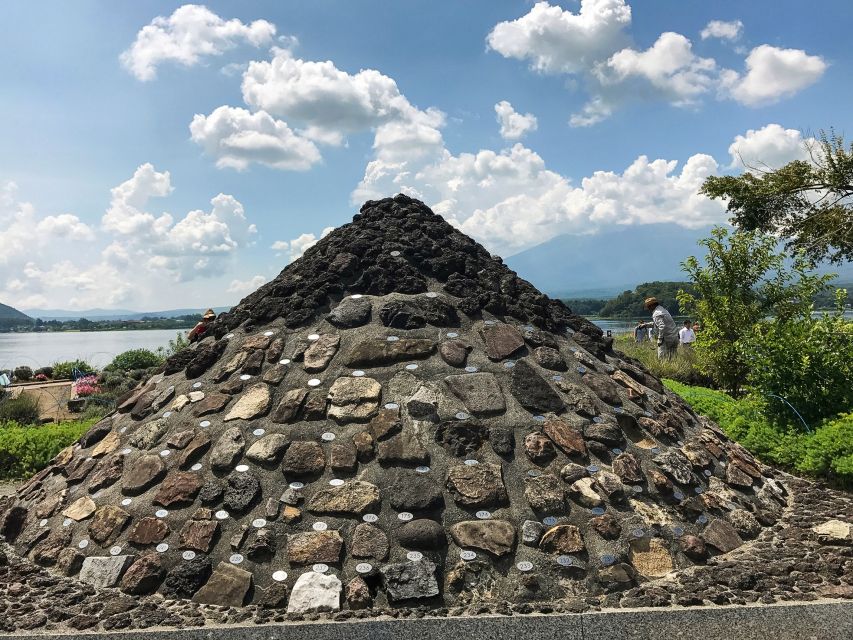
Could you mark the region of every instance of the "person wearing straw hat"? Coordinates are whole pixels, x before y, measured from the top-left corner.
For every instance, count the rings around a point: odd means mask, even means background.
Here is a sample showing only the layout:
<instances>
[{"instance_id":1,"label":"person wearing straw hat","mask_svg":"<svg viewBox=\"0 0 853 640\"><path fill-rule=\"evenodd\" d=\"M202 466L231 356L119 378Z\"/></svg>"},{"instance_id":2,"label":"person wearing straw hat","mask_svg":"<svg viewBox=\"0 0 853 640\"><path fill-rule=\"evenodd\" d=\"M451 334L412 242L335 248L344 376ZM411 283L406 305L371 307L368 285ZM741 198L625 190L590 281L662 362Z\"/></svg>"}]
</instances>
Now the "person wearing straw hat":
<instances>
[{"instance_id":1,"label":"person wearing straw hat","mask_svg":"<svg viewBox=\"0 0 853 640\"><path fill-rule=\"evenodd\" d=\"M208 330L209 326L217 316L212 309L208 309L204 314L201 321L189 332L188 337L189 342L192 343L199 341L203 338Z\"/></svg>"},{"instance_id":2,"label":"person wearing straw hat","mask_svg":"<svg viewBox=\"0 0 853 640\"><path fill-rule=\"evenodd\" d=\"M679 333L675 323L671 315L659 302L656 297L649 297L644 300L644 307L652 313L652 321L641 325L648 328L653 327L657 330L657 352L659 360L670 360L675 356L679 342Z\"/></svg>"}]
</instances>

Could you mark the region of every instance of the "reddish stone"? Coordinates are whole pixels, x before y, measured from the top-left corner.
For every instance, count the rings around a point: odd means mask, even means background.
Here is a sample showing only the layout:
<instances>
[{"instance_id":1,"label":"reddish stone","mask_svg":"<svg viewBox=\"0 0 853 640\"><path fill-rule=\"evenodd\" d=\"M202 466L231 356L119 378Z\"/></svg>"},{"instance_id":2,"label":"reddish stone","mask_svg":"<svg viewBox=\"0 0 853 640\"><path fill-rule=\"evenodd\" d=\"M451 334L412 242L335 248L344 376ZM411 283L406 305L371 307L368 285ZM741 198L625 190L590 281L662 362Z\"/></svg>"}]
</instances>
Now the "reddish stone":
<instances>
[{"instance_id":1,"label":"reddish stone","mask_svg":"<svg viewBox=\"0 0 853 640\"><path fill-rule=\"evenodd\" d=\"M156 495L153 500L154 504L159 504L166 507L177 505L181 506L191 504L195 499L203 483L201 478L198 474L178 471L169 474L162 483Z\"/></svg>"},{"instance_id":2,"label":"reddish stone","mask_svg":"<svg viewBox=\"0 0 853 640\"><path fill-rule=\"evenodd\" d=\"M170 531L169 527L162 519L149 516L140 520L133 525L130 530L127 538L129 542L140 545L148 545L158 543L165 539L168 535Z\"/></svg>"},{"instance_id":3,"label":"reddish stone","mask_svg":"<svg viewBox=\"0 0 853 640\"><path fill-rule=\"evenodd\" d=\"M181 548L190 549L204 553L208 553L212 547L215 538L219 529L219 523L214 520L190 520L185 522L179 536Z\"/></svg>"},{"instance_id":4,"label":"reddish stone","mask_svg":"<svg viewBox=\"0 0 853 640\"><path fill-rule=\"evenodd\" d=\"M112 543L119 535L130 519L130 515L121 508L111 505L105 505L98 508L93 517L88 529L90 537L97 542L103 545Z\"/></svg>"}]
</instances>

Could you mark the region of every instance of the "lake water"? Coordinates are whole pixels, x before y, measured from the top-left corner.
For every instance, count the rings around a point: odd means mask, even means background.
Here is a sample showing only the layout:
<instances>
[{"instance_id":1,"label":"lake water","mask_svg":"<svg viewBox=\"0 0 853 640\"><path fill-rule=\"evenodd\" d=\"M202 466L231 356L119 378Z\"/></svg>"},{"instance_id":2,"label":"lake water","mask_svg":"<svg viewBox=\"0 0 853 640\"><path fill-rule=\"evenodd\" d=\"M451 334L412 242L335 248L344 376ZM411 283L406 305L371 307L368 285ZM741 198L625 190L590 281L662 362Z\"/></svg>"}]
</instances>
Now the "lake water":
<instances>
[{"instance_id":1,"label":"lake water","mask_svg":"<svg viewBox=\"0 0 853 640\"><path fill-rule=\"evenodd\" d=\"M173 329L167 330L145 330L86 332L26 333L0 333L0 369L9 369L18 366L29 366L35 368L51 365L55 362L81 359L98 368L108 365L116 355L130 349L145 348L153 350L159 347L164 347L179 333Z\"/></svg>"},{"instance_id":2,"label":"lake water","mask_svg":"<svg viewBox=\"0 0 853 640\"><path fill-rule=\"evenodd\" d=\"M177 335L175 330L133 330L127 331L34 333L0 333L0 369L8 369L24 365L36 368L49 365L57 361L81 359L98 368L105 366L118 354L131 349L144 348L154 350L159 347L164 347ZM632 332L636 321L612 319L595 319L591 321L605 331L609 330L615 334ZM848 312L844 315L850 318L853 314Z\"/></svg>"}]
</instances>

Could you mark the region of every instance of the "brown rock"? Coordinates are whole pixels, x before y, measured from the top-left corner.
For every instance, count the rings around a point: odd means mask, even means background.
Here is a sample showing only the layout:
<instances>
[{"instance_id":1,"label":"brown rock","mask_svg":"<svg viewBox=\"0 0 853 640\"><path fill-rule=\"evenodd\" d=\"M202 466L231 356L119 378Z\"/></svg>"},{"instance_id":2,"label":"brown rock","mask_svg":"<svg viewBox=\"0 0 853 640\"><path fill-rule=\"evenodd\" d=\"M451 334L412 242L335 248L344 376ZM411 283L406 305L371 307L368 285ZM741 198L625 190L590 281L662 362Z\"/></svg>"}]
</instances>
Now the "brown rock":
<instances>
[{"instance_id":1,"label":"brown rock","mask_svg":"<svg viewBox=\"0 0 853 640\"><path fill-rule=\"evenodd\" d=\"M463 547L480 549L499 557L511 553L515 545L515 527L509 522L502 520L476 520L456 523L450 527L450 533L457 545Z\"/></svg>"},{"instance_id":2,"label":"brown rock","mask_svg":"<svg viewBox=\"0 0 853 640\"><path fill-rule=\"evenodd\" d=\"M210 446L211 441L206 432L197 432L193 437L184 450L179 461L179 466L184 467L192 464L204 454Z\"/></svg>"},{"instance_id":3,"label":"brown rock","mask_svg":"<svg viewBox=\"0 0 853 640\"><path fill-rule=\"evenodd\" d=\"M379 488L375 485L364 481L352 480L339 486L322 489L313 495L307 506L308 510L314 513L339 513L361 515L374 509L380 502Z\"/></svg>"},{"instance_id":4,"label":"brown rock","mask_svg":"<svg viewBox=\"0 0 853 640\"><path fill-rule=\"evenodd\" d=\"M374 439L378 441L382 440L399 431L402 424L398 409L382 409L373 417L368 426Z\"/></svg>"},{"instance_id":5,"label":"brown rock","mask_svg":"<svg viewBox=\"0 0 853 640\"><path fill-rule=\"evenodd\" d=\"M43 540L34 546L31 553L31 557L35 563L41 566L53 566L56 562L60 553L71 543L72 535L71 531L67 528L62 528L51 533Z\"/></svg>"},{"instance_id":6,"label":"brown rock","mask_svg":"<svg viewBox=\"0 0 853 640\"><path fill-rule=\"evenodd\" d=\"M160 518L148 516L137 521L130 529L127 538L130 543L141 545L149 545L161 542L167 537L170 532L168 525Z\"/></svg>"},{"instance_id":7,"label":"brown rock","mask_svg":"<svg viewBox=\"0 0 853 640\"><path fill-rule=\"evenodd\" d=\"M174 449L183 449L192 441L196 434L195 430L191 429L187 429L176 433L170 436L167 441L168 446Z\"/></svg>"},{"instance_id":8,"label":"brown rock","mask_svg":"<svg viewBox=\"0 0 853 640\"><path fill-rule=\"evenodd\" d=\"M327 393L319 389L315 389L308 392L302 407L302 420L307 421L317 421L326 419L326 410L328 402L327 397Z\"/></svg>"},{"instance_id":9,"label":"brown rock","mask_svg":"<svg viewBox=\"0 0 853 640\"><path fill-rule=\"evenodd\" d=\"M550 474L543 474L539 476L525 478L525 497L533 510L538 513L555 514L564 514L567 510L565 485L559 478Z\"/></svg>"},{"instance_id":10,"label":"brown rock","mask_svg":"<svg viewBox=\"0 0 853 640\"><path fill-rule=\"evenodd\" d=\"M369 587L362 577L357 576L346 585L345 596L350 610L357 610L370 608L373 602Z\"/></svg>"},{"instance_id":11,"label":"brown rock","mask_svg":"<svg viewBox=\"0 0 853 640\"><path fill-rule=\"evenodd\" d=\"M568 455L586 456L587 451L582 432L582 427L578 428L572 425L568 420L557 417L552 414L547 415L542 428L544 432L561 450Z\"/></svg>"},{"instance_id":12,"label":"brown rock","mask_svg":"<svg viewBox=\"0 0 853 640\"><path fill-rule=\"evenodd\" d=\"M486 354L491 360L498 361L508 357L524 347L524 340L519 330L513 326L502 323L491 325L485 325L478 330L485 345Z\"/></svg>"},{"instance_id":13,"label":"brown rock","mask_svg":"<svg viewBox=\"0 0 853 640\"><path fill-rule=\"evenodd\" d=\"M310 441L297 441L291 443L286 452L282 464L282 469L285 475L308 475L322 472L325 467L325 456L322 447L319 443Z\"/></svg>"},{"instance_id":14,"label":"brown rock","mask_svg":"<svg viewBox=\"0 0 853 640\"><path fill-rule=\"evenodd\" d=\"M391 437L378 443L378 453L377 457L380 463L399 464L425 464L429 462L429 455L418 436L413 430L406 429Z\"/></svg>"},{"instance_id":15,"label":"brown rock","mask_svg":"<svg viewBox=\"0 0 853 640\"><path fill-rule=\"evenodd\" d=\"M179 506L184 506L193 503L203 483L200 475L195 473L175 471L168 474L160 486L158 491L153 500L154 504L158 504L166 507Z\"/></svg>"},{"instance_id":16,"label":"brown rock","mask_svg":"<svg viewBox=\"0 0 853 640\"><path fill-rule=\"evenodd\" d=\"M62 575L69 576L77 575L82 567L85 556L73 548L67 547L60 552L57 558L55 567Z\"/></svg>"},{"instance_id":17,"label":"brown rock","mask_svg":"<svg viewBox=\"0 0 853 640\"><path fill-rule=\"evenodd\" d=\"M435 350L436 346L433 341L425 339L403 338L396 341L389 342L383 339L368 339L356 344L344 361L347 367L365 367L369 368L385 366L404 361L428 358Z\"/></svg>"},{"instance_id":18,"label":"brown rock","mask_svg":"<svg viewBox=\"0 0 853 640\"><path fill-rule=\"evenodd\" d=\"M568 367L557 349L545 346L541 346L533 349L533 357L537 364L547 369L558 371L565 371Z\"/></svg>"},{"instance_id":19,"label":"brown rock","mask_svg":"<svg viewBox=\"0 0 853 640\"><path fill-rule=\"evenodd\" d=\"M166 468L160 456L155 454L147 454L139 457L130 466L125 468L122 478L122 493L129 495L136 495L142 493L159 480L165 475Z\"/></svg>"},{"instance_id":20,"label":"brown rock","mask_svg":"<svg viewBox=\"0 0 853 640\"><path fill-rule=\"evenodd\" d=\"M337 352L340 342L340 336L332 334L321 334L318 340L312 342L304 354L304 367L307 372L322 372L328 365Z\"/></svg>"},{"instance_id":21,"label":"brown rock","mask_svg":"<svg viewBox=\"0 0 853 640\"><path fill-rule=\"evenodd\" d=\"M639 460L631 453L626 452L616 456L612 462L612 468L614 473L624 482L641 482L645 479L642 470Z\"/></svg>"},{"instance_id":22,"label":"brown rock","mask_svg":"<svg viewBox=\"0 0 853 640\"><path fill-rule=\"evenodd\" d=\"M741 546L744 542L730 523L721 519L715 519L703 530L702 537L705 543L717 549L723 553L727 553Z\"/></svg>"},{"instance_id":23,"label":"brown rock","mask_svg":"<svg viewBox=\"0 0 853 640\"><path fill-rule=\"evenodd\" d=\"M267 336L262 333L249 337L244 340L241 346L242 350L248 352L267 349L272 340L272 336Z\"/></svg>"},{"instance_id":24,"label":"brown rock","mask_svg":"<svg viewBox=\"0 0 853 640\"><path fill-rule=\"evenodd\" d=\"M546 463L553 459L556 454L553 443L549 438L542 433L538 432L532 432L525 437L524 444L526 455L533 461L539 463Z\"/></svg>"},{"instance_id":25,"label":"brown rock","mask_svg":"<svg viewBox=\"0 0 853 640\"><path fill-rule=\"evenodd\" d=\"M503 413L506 409L505 399L496 378L492 373L482 372L447 376L444 381L450 390L465 406L473 414L479 416L485 416Z\"/></svg>"},{"instance_id":26,"label":"brown rock","mask_svg":"<svg viewBox=\"0 0 853 640\"><path fill-rule=\"evenodd\" d=\"M130 519L130 514L118 507L111 505L105 505L98 508L88 527L89 534L91 538L102 545L107 545L112 543L118 536L124 528Z\"/></svg>"},{"instance_id":27,"label":"brown rock","mask_svg":"<svg viewBox=\"0 0 853 640\"><path fill-rule=\"evenodd\" d=\"M701 538L691 535L684 535L679 540L679 544L683 553L692 560L697 561L701 561L705 559L707 555L706 545Z\"/></svg>"},{"instance_id":28,"label":"brown rock","mask_svg":"<svg viewBox=\"0 0 853 640\"><path fill-rule=\"evenodd\" d=\"M122 476L124 465L124 456L121 454L114 454L105 458L98 464L89 480L89 492L94 493L115 483Z\"/></svg>"},{"instance_id":29,"label":"brown rock","mask_svg":"<svg viewBox=\"0 0 853 640\"><path fill-rule=\"evenodd\" d=\"M221 412L227 406L231 399L230 395L219 392L214 392L204 396L206 397L195 405L194 416L199 417Z\"/></svg>"},{"instance_id":30,"label":"brown rock","mask_svg":"<svg viewBox=\"0 0 853 640\"><path fill-rule=\"evenodd\" d=\"M269 385L260 383L252 386L241 395L237 401L231 408L224 418L225 422L239 419L246 420L250 420L265 415L269 411L271 403L271 395Z\"/></svg>"},{"instance_id":31,"label":"brown rock","mask_svg":"<svg viewBox=\"0 0 853 640\"><path fill-rule=\"evenodd\" d=\"M158 554L147 554L141 556L133 562L122 577L120 585L121 590L132 595L142 595L154 592L166 576Z\"/></svg>"},{"instance_id":32,"label":"brown rock","mask_svg":"<svg viewBox=\"0 0 853 640\"><path fill-rule=\"evenodd\" d=\"M268 369L263 375L262 378L262 382L272 385L279 385L286 375L289 369L289 365L278 364Z\"/></svg>"},{"instance_id":33,"label":"brown rock","mask_svg":"<svg viewBox=\"0 0 853 640\"><path fill-rule=\"evenodd\" d=\"M120 436L118 431L112 431L92 449L91 457L96 458L100 457L108 453L111 453L117 449L120 443Z\"/></svg>"},{"instance_id":34,"label":"brown rock","mask_svg":"<svg viewBox=\"0 0 853 640\"><path fill-rule=\"evenodd\" d=\"M382 530L375 526L367 523L360 523L355 527L350 546L350 551L353 556L357 558L371 558L379 561L383 561L387 559L389 548L388 538Z\"/></svg>"},{"instance_id":35,"label":"brown rock","mask_svg":"<svg viewBox=\"0 0 853 640\"><path fill-rule=\"evenodd\" d=\"M641 538L630 542L629 558L632 564L639 574L648 577L660 577L664 576L673 570L673 561L665 542L659 538Z\"/></svg>"},{"instance_id":36,"label":"brown rock","mask_svg":"<svg viewBox=\"0 0 853 640\"><path fill-rule=\"evenodd\" d=\"M288 423L296 421L307 395L307 390L302 388L287 391L282 397L281 401L272 414L271 419L273 423Z\"/></svg>"},{"instance_id":37,"label":"brown rock","mask_svg":"<svg viewBox=\"0 0 853 640\"><path fill-rule=\"evenodd\" d=\"M99 461L93 458L78 457L71 462L67 467L67 484L75 484L85 480L88 475Z\"/></svg>"},{"instance_id":38,"label":"brown rock","mask_svg":"<svg viewBox=\"0 0 853 640\"><path fill-rule=\"evenodd\" d=\"M219 523L214 520L189 520L184 523L179 536L181 548L194 550L203 553L209 553L213 545L216 536L219 530Z\"/></svg>"},{"instance_id":39,"label":"brown rock","mask_svg":"<svg viewBox=\"0 0 853 640\"><path fill-rule=\"evenodd\" d=\"M229 563L220 562L206 584L199 589L192 597L193 602L222 606L241 607L252 585L252 574Z\"/></svg>"},{"instance_id":40,"label":"brown rock","mask_svg":"<svg viewBox=\"0 0 853 640\"><path fill-rule=\"evenodd\" d=\"M355 447L358 461L363 462L369 462L372 458L374 454L374 438L370 433L363 431L356 433L353 437L353 443Z\"/></svg>"},{"instance_id":41,"label":"brown rock","mask_svg":"<svg viewBox=\"0 0 853 640\"><path fill-rule=\"evenodd\" d=\"M243 454L245 443L243 433L240 428L234 427L225 431L213 447L211 451L209 460L211 466L215 471L224 472L232 469Z\"/></svg>"},{"instance_id":42,"label":"brown rock","mask_svg":"<svg viewBox=\"0 0 853 640\"><path fill-rule=\"evenodd\" d=\"M320 532L306 532L288 535L287 542L287 548L288 558L291 564L302 565L318 563L335 564L339 563L343 544L343 540L338 531L329 530Z\"/></svg>"},{"instance_id":43,"label":"brown rock","mask_svg":"<svg viewBox=\"0 0 853 640\"><path fill-rule=\"evenodd\" d=\"M344 376L336 379L329 390L328 397L330 404L328 411L328 417L340 423L367 421L378 409L382 389L380 384L373 378Z\"/></svg>"},{"instance_id":44,"label":"brown rock","mask_svg":"<svg viewBox=\"0 0 853 640\"><path fill-rule=\"evenodd\" d=\"M439 348L439 352L442 358L448 365L459 368L464 367L471 347L461 340L448 340L440 344Z\"/></svg>"},{"instance_id":45,"label":"brown rock","mask_svg":"<svg viewBox=\"0 0 853 640\"><path fill-rule=\"evenodd\" d=\"M507 497L500 465L486 463L488 464L468 465L463 464L451 467L448 472L447 488L453 495L455 501L460 505L466 507L484 507L498 505L506 503Z\"/></svg>"},{"instance_id":46,"label":"brown rock","mask_svg":"<svg viewBox=\"0 0 853 640\"><path fill-rule=\"evenodd\" d=\"M282 354L285 344L284 339L280 337L276 337L271 342L266 352L266 356L267 362L272 363L278 361Z\"/></svg>"},{"instance_id":47,"label":"brown rock","mask_svg":"<svg viewBox=\"0 0 853 640\"><path fill-rule=\"evenodd\" d=\"M91 516L96 511L97 507L94 501L88 496L82 496L69 505L70 506L63 511L63 516L76 521L81 521Z\"/></svg>"},{"instance_id":48,"label":"brown rock","mask_svg":"<svg viewBox=\"0 0 853 640\"><path fill-rule=\"evenodd\" d=\"M353 443L338 442L331 444L330 459L330 465L333 470L338 471L353 471L357 463L357 450Z\"/></svg>"},{"instance_id":49,"label":"brown rock","mask_svg":"<svg viewBox=\"0 0 853 640\"><path fill-rule=\"evenodd\" d=\"M546 552L561 554L568 554L579 553L586 548L578 528L572 525L557 525L546 531L542 537L539 544L539 548Z\"/></svg>"},{"instance_id":50,"label":"brown rock","mask_svg":"<svg viewBox=\"0 0 853 640\"><path fill-rule=\"evenodd\" d=\"M589 521L590 527L602 537L610 540L618 538L621 533L621 528L616 518L609 514L592 517Z\"/></svg>"},{"instance_id":51,"label":"brown rock","mask_svg":"<svg viewBox=\"0 0 853 640\"><path fill-rule=\"evenodd\" d=\"M255 351L248 356L241 370L243 374L256 375L260 374L265 358L265 353L262 351Z\"/></svg>"}]
</instances>

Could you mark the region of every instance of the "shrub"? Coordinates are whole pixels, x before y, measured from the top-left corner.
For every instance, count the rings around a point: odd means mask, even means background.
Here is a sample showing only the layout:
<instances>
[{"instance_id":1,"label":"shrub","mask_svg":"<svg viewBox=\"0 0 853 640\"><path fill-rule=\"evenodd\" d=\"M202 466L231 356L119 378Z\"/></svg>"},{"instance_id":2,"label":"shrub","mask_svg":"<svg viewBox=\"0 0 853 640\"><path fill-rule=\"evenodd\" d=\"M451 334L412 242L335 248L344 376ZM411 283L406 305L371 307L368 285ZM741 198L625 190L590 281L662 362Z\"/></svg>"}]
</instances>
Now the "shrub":
<instances>
[{"instance_id":1,"label":"shrub","mask_svg":"<svg viewBox=\"0 0 853 640\"><path fill-rule=\"evenodd\" d=\"M44 382L48 380L48 378L46 374L42 373L39 373L34 376L34 381L40 382Z\"/></svg>"},{"instance_id":2,"label":"shrub","mask_svg":"<svg viewBox=\"0 0 853 640\"><path fill-rule=\"evenodd\" d=\"M40 414L38 398L28 393L23 393L15 398L7 398L0 400L0 422L9 421L14 421L21 424L34 424L38 422Z\"/></svg>"},{"instance_id":3,"label":"shrub","mask_svg":"<svg viewBox=\"0 0 853 640\"><path fill-rule=\"evenodd\" d=\"M27 381L31 380L33 376L33 371L31 367L25 366L21 366L14 369L14 376L16 380L23 381Z\"/></svg>"},{"instance_id":4,"label":"shrub","mask_svg":"<svg viewBox=\"0 0 853 640\"><path fill-rule=\"evenodd\" d=\"M134 349L122 353L116 356L110 364L105 368L109 370L126 371L140 369L146 369L159 366L163 363L164 359L162 356L147 349Z\"/></svg>"},{"instance_id":5,"label":"shrub","mask_svg":"<svg viewBox=\"0 0 853 640\"><path fill-rule=\"evenodd\" d=\"M810 425L843 412L853 410L853 324L844 319L843 312L840 308L838 313L829 313L815 319L810 313L783 323L777 320L761 323L755 332L750 357L752 365L748 380L756 392L768 397L767 409L772 417L780 421L790 422L795 417L785 401L793 406ZM839 290L846 297L847 291Z\"/></svg>"},{"instance_id":6,"label":"shrub","mask_svg":"<svg viewBox=\"0 0 853 640\"><path fill-rule=\"evenodd\" d=\"M763 461L804 474L823 477L848 487L853 481L853 414L848 413L823 422L813 432L805 432L801 426L773 422L767 419L765 399L757 396L750 396L736 400L723 392L705 388L687 386L671 380L663 380L667 387L682 397L697 412L717 422L727 435L744 446Z\"/></svg>"},{"instance_id":7,"label":"shrub","mask_svg":"<svg viewBox=\"0 0 853 640\"><path fill-rule=\"evenodd\" d=\"M71 379L74 368L85 372L94 370L93 369L90 364L82 360L69 361L57 362L53 364L53 374L54 379Z\"/></svg>"},{"instance_id":8,"label":"shrub","mask_svg":"<svg viewBox=\"0 0 853 640\"><path fill-rule=\"evenodd\" d=\"M42 367L37 369L33 372L36 379L39 375L43 375L47 378L53 378L53 367L48 366L46 367Z\"/></svg>"},{"instance_id":9,"label":"shrub","mask_svg":"<svg viewBox=\"0 0 853 640\"><path fill-rule=\"evenodd\" d=\"M190 345L186 332L180 332L176 334L175 339L169 341L168 345L165 347L160 347L157 349L157 353L161 358L165 359L174 355L188 348Z\"/></svg>"},{"instance_id":10,"label":"shrub","mask_svg":"<svg viewBox=\"0 0 853 640\"><path fill-rule=\"evenodd\" d=\"M67 422L36 427L27 427L15 422L0 424L0 479L14 479L26 477L42 469L64 448L75 442L94 424L93 420L82 422Z\"/></svg>"}]
</instances>

